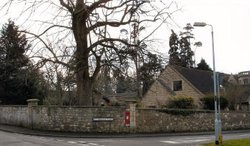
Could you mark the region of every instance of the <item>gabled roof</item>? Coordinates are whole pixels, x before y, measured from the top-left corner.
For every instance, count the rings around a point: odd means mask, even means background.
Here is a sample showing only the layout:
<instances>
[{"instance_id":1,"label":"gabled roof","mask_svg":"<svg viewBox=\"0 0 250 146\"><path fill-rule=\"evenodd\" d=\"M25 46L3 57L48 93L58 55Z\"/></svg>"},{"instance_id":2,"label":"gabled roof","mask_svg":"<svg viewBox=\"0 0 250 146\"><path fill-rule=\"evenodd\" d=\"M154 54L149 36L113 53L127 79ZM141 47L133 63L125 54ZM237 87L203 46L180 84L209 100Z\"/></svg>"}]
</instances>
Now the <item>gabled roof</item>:
<instances>
[{"instance_id":1,"label":"gabled roof","mask_svg":"<svg viewBox=\"0 0 250 146\"><path fill-rule=\"evenodd\" d=\"M138 100L137 96L137 92L126 92L124 93L117 93L108 95L104 95L103 98L105 101L109 102L113 100L114 102L114 100L119 101L136 101Z\"/></svg>"},{"instance_id":2,"label":"gabled roof","mask_svg":"<svg viewBox=\"0 0 250 146\"><path fill-rule=\"evenodd\" d=\"M213 92L213 72L209 71L200 70L192 68L187 68L179 66L170 66L172 67L184 77L195 87L201 92L204 94L206 94L212 92Z\"/></svg>"}]
</instances>

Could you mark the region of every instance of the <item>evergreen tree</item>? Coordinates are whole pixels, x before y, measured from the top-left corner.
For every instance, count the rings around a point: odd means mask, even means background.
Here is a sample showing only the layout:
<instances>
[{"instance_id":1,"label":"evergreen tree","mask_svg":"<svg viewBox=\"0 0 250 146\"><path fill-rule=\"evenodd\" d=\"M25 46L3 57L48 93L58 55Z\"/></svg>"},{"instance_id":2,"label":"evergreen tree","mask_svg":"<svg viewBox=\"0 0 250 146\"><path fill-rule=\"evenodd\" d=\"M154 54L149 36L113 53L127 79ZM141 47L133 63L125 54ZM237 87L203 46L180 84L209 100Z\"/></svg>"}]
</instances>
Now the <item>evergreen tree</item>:
<instances>
[{"instance_id":1,"label":"evergreen tree","mask_svg":"<svg viewBox=\"0 0 250 146\"><path fill-rule=\"evenodd\" d=\"M192 26L189 22L184 28L184 32L181 32L180 34L181 38L179 42L180 42L180 50L181 66L186 67L193 67L194 61L192 59L194 55L194 53L191 49L191 39L194 38L192 32L193 27Z\"/></svg>"},{"instance_id":2,"label":"evergreen tree","mask_svg":"<svg viewBox=\"0 0 250 146\"><path fill-rule=\"evenodd\" d=\"M46 92L40 87L45 87L45 84L40 84L44 81L39 72L39 71L31 67L31 63L25 53L30 47L28 43L25 35L20 33L17 26L15 25L13 21L9 21L8 23L3 26L0 35L0 73L1 71L0 78L0 91L1 89L0 100L5 104L26 104L26 100L29 98L43 98Z\"/></svg>"},{"instance_id":3,"label":"evergreen tree","mask_svg":"<svg viewBox=\"0 0 250 146\"><path fill-rule=\"evenodd\" d=\"M194 54L192 50L191 51L190 42L189 43L188 38L184 37L182 37L179 42L180 42L180 54L181 66L186 67L193 67L193 61L192 59Z\"/></svg>"},{"instance_id":4,"label":"evergreen tree","mask_svg":"<svg viewBox=\"0 0 250 146\"><path fill-rule=\"evenodd\" d=\"M200 63L197 64L197 69L209 71L213 71L212 70L203 58L202 58L200 62Z\"/></svg>"},{"instance_id":5,"label":"evergreen tree","mask_svg":"<svg viewBox=\"0 0 250 146\"><path fill-rule=\"evenodd\" d=\"M177 34L172 30L171 31L172 33L169 39L169 44L170 48L168 54L169 52L169 64L172 65L181 65L181 62L179 52L179 39Z\"/></svg>"},{"instance_id":6,"label":"evergreen tree","mask_svg":"<svg viewBox=\"0 0 250 146\"><path fill-rule=\"evenodd\" d=\"M173 65L177 65L185 67L193 67L194 62L193 59L194 53L191 49L191 45L190 40L191 39L193 38L193 34L191 32L193 28L191 25L192 24L187 24L186 28L185 26L184 29L185 31L180 33L180 39L177 35L172 29L172 33L169 40L169 44L170 48L169 53L169 64Z\"/></svg>"},{"instance_id":7,"label":"evergreen tree","mask_svg":"<svg viewBox=\"0 0 250 146\"><path fill-rule=\"evenodd\" d=\"M10 21L9 20L8 24L5 24L2 29L0 33L1 38L0 41L0 51L1 61L7 70L4 71L7 72L7 73L13 75L14 72L22 67L27 66L28 62L28 58L23 54L31 47L27 44L26 36L18 32L18 28L19 27L15 26L14 22Z\"/></svg>"}]
</instances>

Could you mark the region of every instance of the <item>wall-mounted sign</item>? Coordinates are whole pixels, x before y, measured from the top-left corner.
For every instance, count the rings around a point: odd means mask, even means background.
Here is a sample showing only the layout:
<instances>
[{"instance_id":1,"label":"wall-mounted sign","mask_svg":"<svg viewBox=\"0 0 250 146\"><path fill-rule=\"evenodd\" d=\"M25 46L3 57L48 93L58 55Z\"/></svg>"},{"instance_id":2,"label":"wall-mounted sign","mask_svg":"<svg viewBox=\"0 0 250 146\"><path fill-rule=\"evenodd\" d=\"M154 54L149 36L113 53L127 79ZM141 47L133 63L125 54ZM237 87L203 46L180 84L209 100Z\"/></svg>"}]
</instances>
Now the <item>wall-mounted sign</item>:
<instances>
[{"instance_id":1,"label":"wall-mounted sign","mask_svg":"<svg viewBox=\"0 0 250 146\"><path fill-rule=\"evenodd\" d=\"M93 118L92 121L95 122L112 122L114 119L110 117L95 117L97 118Z\"/></svg>"}]
</instances>

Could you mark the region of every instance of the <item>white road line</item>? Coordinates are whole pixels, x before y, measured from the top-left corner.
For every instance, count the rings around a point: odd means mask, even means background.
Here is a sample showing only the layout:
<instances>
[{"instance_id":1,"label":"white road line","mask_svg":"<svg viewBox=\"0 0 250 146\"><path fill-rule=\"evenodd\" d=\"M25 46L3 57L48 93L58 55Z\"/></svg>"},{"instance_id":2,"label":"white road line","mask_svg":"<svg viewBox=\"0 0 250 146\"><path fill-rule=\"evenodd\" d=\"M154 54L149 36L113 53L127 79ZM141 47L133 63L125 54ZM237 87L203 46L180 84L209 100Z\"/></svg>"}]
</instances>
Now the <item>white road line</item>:
<instances>
[{"instance_id":1,"label":"white road line","mask_svg":"<svg viewBox=\"0 0 250 146\"><path fill-rule=\"evenodd\" d=\"M99 144L93 143L87 143L91 146L99 146Z\"/></svg>"},{"instance_id":2,"label":"white road line","mask_svg":"<svg viewBox=\"0 0 250 146\"><path fill-rule=\"evenodd\" d=\"M73 141L69 141L66 143L73 144L77 144L77 142Z\"/></svg>"},{"instance_id":3,"label":"white road line","mask_svg":"<svg viewBox=\"0 0 250 146\"><path fill-rule=\"evenodd\" d=\"M196 143L206 141L210 141L210 139L195 139L191 140L183 140L169 141L159 141L163 143L174 144L179 144L192 143Z\"/></svg>"},{"instance_id":4,"label":"white road line","mask_svg":"<svg viewBox=\"0 0 250 146\"><path fill-rule=\"evenodd\" d=\"M179 144L179 142L173 141L161 141L162 143L175 144Z\"/></svg>"}]
</instances>

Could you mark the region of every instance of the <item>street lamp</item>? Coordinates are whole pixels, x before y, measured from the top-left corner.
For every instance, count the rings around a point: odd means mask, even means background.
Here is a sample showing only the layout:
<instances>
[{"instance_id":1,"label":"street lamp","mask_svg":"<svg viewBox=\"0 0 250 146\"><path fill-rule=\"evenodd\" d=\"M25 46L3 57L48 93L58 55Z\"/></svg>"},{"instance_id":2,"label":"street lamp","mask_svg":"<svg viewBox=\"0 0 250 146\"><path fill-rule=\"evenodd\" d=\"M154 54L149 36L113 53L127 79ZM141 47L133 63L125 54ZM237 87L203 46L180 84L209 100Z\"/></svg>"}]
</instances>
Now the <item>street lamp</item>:
<instances>
[{"instance_id":1,"label":"street lamp","mask_svg":"<svg viewBox=\"0 0 250 146\"><path fill-rule=\"evenodd\" d=\"M213 63L213 75L214 91L214 99L215 115L215 144L218 145L220 144L219 137L220 135L221 137L221 127L220 112L219 114L220 110L218 113L218 108L220 107L220 103L216 102L218 101L217 93L217 89L216 85L217 83L215 64L215 59L214 42L214 37L213 26L210 24L208 24L204 22L196 22L192 25L195 27L201 27L210 26L211 28L212 43L212 47Z\"/></svg>"}]
</instances>

